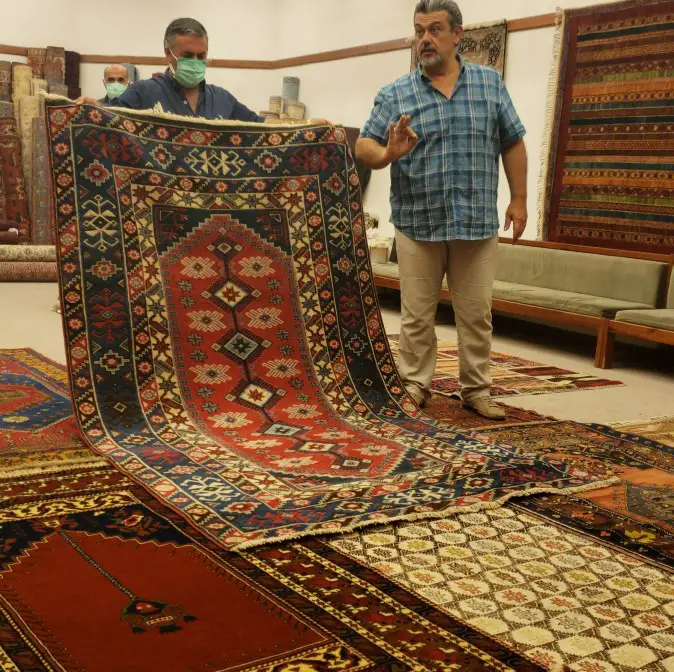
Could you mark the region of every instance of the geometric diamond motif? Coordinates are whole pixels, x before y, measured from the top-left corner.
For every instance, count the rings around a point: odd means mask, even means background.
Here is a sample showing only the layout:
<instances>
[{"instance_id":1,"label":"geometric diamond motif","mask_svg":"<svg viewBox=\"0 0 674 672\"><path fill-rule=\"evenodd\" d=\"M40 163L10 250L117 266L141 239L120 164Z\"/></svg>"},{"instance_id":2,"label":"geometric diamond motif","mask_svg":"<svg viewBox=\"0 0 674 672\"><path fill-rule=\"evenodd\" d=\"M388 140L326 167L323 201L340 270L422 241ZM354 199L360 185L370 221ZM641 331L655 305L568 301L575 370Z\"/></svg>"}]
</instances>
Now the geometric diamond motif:
<instances>
[{"instance_id":1,"label":"geometric diamond motif","mask_svg":"<svg viewBox=\"0 0 674 672\"><path fill-rule=\"evenodd\" d=\"M239 395L239 398L260 408L264 407L267 402L275 396L271 392L255 384L248 384Z\"/></svg>"},{"instance_id":2,"label":"geometric diamond motif","mask_svg":"<svg viewBox=\"0 0 674 672\"><path fill-rule=\"evenodd\" d=\"M263 432L261 432L265 435L272 436L292 436L303 429L299 427L295 427L281 423L275 423Z\"/></svg>"},{"instance_id":3,"label":"geometric diamond motif","mask_svg":"<svg viewBox=\"0 0 674 672\"><path fill-rule=\"evenodd\" d=\"M335 444L316 442L306 442L296 449L302 452L328 452L337 446Z\"/></svg>"},{"instance_id":4,"label":"geometric diamond motif","mask_svg":"<svg viewBox=\"0 0 674 672\"><path fill-rule=\"evenodd\" d=\"M225 349L243 361L246 361L250 356L258 347L258 343L241 333L236 333L224 346Z\"/></svg>"},{"instance_id":5,"label":"geometric diamond motif","mask_svg":"<svg viewBox=\"0 0 674 672\"><path fill-rule=\"evenodd\" d=\"M229 307L233 308L249 295L249 294L236 284L231 281L227 281L219 290L214 293L214 296L218 298Z\"/></svg>"},{"instance_id":6,"label":"geometric diamond motif","mask_svg":"<svg viewBox=\"0 0 674 672\"><path fill-rule=\"evenodd\" d=\"M129 363L128 359L116 353L112 350L110 350L100 357L96 362L98 364L109 372L113 374L115 373Z\"/></svg>"}]
</instances>

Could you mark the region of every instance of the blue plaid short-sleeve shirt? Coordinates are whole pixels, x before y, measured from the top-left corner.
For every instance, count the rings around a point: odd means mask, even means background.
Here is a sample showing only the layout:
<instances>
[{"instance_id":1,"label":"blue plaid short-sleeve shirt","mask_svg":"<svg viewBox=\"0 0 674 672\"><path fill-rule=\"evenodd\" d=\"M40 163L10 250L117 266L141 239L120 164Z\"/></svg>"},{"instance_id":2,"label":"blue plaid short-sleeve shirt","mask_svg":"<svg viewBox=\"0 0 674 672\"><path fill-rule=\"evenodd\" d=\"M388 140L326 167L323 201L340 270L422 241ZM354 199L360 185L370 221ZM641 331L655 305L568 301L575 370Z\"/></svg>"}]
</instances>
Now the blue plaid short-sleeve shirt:
<instances>
[{"instance_id":1,"label":"blue plaid short-sleeve shirt","mask_svg":"<svg viewBox=\"0 0 674 672\"><path fill-rule=\"evenodd\" d=\"M419 137L419 141L408 155L391 165L391 205L393 225L410 238L423 241L476 240L493 237L498 231L497 194L499 175L499 157L502 151L523 137L525 132L500 75L492 69L467 63L460 59L461 71L451 98L444 96L418 68L378 92L371 116L362 130L360 137L373 139L383 145L387 144L390 121L396 123L402 114L410 115L412 127Z\"/></svg>"}]
</instances>

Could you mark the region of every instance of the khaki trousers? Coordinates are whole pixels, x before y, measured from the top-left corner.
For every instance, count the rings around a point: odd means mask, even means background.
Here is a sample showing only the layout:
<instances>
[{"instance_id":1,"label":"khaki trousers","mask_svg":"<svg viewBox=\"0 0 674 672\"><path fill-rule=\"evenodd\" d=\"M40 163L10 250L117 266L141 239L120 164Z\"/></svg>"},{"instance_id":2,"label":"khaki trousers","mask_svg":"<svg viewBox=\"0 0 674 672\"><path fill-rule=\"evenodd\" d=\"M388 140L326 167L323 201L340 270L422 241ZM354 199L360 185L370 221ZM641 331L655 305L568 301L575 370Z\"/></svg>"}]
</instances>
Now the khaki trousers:
<instances>
[{"instance_id":1,"label":"khaki trousers","mask_svg":"<svg viewBox=\"0 0 674 672\"><path fill-rule=\"evenodd\" d=\"M467 402L490 395L491 378L489 365L492 334L491 300L497 260L498 236L483 240L465 241L427 242L413 240L396 230L396 246L398 258L402 309L398 364L400 375L409 393L417 400L427 401L431 396L430 387L436 364L437 352L437 339L435 331L435 319L443 279L446 275L451 293L458 335L459 369L462 398Z\"/></svg>"}]
</instances>

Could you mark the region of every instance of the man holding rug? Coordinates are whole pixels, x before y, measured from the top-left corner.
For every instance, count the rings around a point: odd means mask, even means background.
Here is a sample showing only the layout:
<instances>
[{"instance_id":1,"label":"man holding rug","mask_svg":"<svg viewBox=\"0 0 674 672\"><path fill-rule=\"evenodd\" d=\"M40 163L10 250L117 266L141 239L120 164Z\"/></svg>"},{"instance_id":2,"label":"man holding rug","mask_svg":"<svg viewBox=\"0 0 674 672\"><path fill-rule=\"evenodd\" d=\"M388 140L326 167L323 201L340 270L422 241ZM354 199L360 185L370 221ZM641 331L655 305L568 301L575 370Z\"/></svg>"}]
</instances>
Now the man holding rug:
<instances>
[{"instance_id":1,"label":"man holding rug","mask_svg":"<svg viewBox=\"0 0 674 672\"><path fill-rule=\"evenodd\" d=\"M159 104L164 112L173 114L211 119L228 119L249 122L263 122L262 118L241 103L230 93L222 87L205 83L208 48L208 35L203 25L194 19L180 18L171 22L165 31L164 46L168 67L163 75L133 83L111 104L115 106L144 110L153 109ZM83 97L75 102L93 104L98 101Z\"/></svg>"},{"instance_id":2,"label":"man holding rug","mask_svg":"<svg viewBox=\"0 0 674 672\"><path fill-rule=\"evenodd\" d=\"M376 97L373 110L356 145L356 156L373 170L391 166L391 204L400 276L402 311L398 367L408 392L421 407L429 400L437 353L435 317L444 275L448 279L457 324L461 393L464 406L489 419L505 419L504 410L491 399L489 366L492 332L491 300L498 246L497 190L501 155L512 198L506 212L505 230L512 228L514 241L520 238L527 223L526 196L527 157L523 139L525 132L500 76L494 70L464 62L456 51L463 35L461 10L453 0L421 0L415 8L415 47L420 67L383 88Z\"/></svg>"}]
</instances>

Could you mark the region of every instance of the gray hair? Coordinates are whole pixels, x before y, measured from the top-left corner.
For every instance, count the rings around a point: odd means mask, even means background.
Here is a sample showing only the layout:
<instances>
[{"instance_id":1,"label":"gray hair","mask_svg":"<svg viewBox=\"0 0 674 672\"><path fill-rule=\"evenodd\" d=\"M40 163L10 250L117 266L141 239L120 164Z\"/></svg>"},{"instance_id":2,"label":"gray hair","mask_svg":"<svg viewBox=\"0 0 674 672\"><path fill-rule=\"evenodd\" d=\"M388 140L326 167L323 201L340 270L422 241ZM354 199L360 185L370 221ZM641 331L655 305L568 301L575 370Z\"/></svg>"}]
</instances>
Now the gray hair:
<instances>
[{"instance_id":1,"label":"gray hair","mask_svg":"<svg viewBox=\"0 0 674 672\"><path fill-rule=\"evenodd\" d=\"M456 30L458 27L463 25L463 20L461 11L455 0L419 0L415 9L415 15L419 13L425 14L443 11L447 12L451 30Z\"/></svg>"},{"instance_id":2,"label":"gray hair","mask_svg":"<svg viewBox=\"0 0 674 672\"><path fill-rule=\"evenodd\" d=\"M175 37L180 36L189 35L199 37L208 38L207 32L204 26L197 20L190 18L179 18L172 21L167 28L164 37L164 46L172 49L175 43Z\"/></svg>"}]
</instances>

